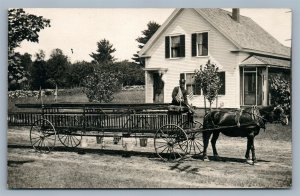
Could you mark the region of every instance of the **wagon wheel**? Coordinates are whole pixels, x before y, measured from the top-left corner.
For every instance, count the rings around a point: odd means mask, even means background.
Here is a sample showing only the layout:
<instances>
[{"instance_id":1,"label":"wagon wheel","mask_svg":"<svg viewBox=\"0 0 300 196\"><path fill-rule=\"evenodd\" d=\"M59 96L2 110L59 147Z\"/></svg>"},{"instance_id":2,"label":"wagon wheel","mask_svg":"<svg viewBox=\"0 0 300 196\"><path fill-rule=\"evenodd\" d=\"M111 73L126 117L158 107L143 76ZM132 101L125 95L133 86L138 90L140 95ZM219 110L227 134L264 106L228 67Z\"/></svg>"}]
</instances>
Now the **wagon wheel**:
<instances>
[{"instance_id":1,"label":"wagon wheel","mask_svg":"<svg viewBox=\"0 0 300 196\"><path fill-rule=\"evenodd\" d=\"M74 148L81 144L82 136L82 132L81 132L78 134L74 134L72 130L68 128L69 129L59 131L58 134L58 138L62 144L66 147Z\"/></svg>"},{"instance_id":2,"label":"wagon wheel","mask_svg":"<svg viewBox=\"0 0 300 196\"><path fill-rule=\"evenodd\" d=\"M57 135L60 142L66 147L74 148L81 144L83 132L81 131L78 132L80 133L75 133L79 131L75 131L70 128L65 129L61 130L60 130ZM74 119L75 126L83 127L83 122L81 122L76 116Z\"/></svg>"},{"instance_id":3,"label":"wagon wheel","mask_svg":"<svg viewBox=\"0 0 300 196\"><path fill-rule=\"evenodd\" d=\"M162 126L156 133L154 139L154 144L155 150L157 154L162 160L167 161L178 161L184 158L184 157L187 153L188 147L188 139L186 134L184 130L178 126L173 124L169 124Z\"/></svg>"},{"instance_id":4,"label":"wagon wheel","mask_svg":"<svg viewBox=\"0 0 300 196\"><path fill-rule=\"evenodd\" d=\"M56 133L55 129L53 125L49 120L45 119L42 119L35 121L30 130L30 140L31 144L35 150L40 152L43 153L48 153L55 147L56 137Z\"/></svg>"},{"instance_id":5,"label":"wagon wheel","mask_svg":"<svg viewBox=\"0 0 300 196\"><path fill-rule=\"evenodd\" d=\"M201 130L203 126L199 121L195 121L193 122L185 122L180 126L187 132L188 140L188 154L194 155L198 155L202 154L203 150L203 141L202 134ZM190 130L190 134L189 132Z\"/></svg>"}]
</instances>

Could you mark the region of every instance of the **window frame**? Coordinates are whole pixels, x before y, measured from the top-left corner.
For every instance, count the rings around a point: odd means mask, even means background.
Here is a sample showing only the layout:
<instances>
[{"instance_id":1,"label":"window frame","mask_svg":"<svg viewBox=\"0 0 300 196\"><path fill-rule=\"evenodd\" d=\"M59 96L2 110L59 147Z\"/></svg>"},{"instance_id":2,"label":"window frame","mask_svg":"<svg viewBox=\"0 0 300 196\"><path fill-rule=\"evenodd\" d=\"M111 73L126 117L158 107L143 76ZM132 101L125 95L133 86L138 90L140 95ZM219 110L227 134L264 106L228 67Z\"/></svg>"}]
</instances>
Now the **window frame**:
<instances>
[{"instance_id":1,"label":"window frame","mask_svg":"<svg viewBox=\"0 0 300 196\"><path fill-rule=\"evenodd\" d=\"M176 59L185 58L186 52L186 35L184 34L171 34L173 35L169 35L165 36L165 58L168 59ZM174 37L179 37L179 44L177 48L177 52L178 51L176 56L173 56L172 50L173 52L174 50L172 44L174 43L172 39L176 38Z\"/></svg>"},{"instance_id":2,"label":"window frame","mask_svg":"<svg viewBox=\"0 0 300 196\"><path fill-rule=\"evenodd\" d=\"M204 31L192 33L191 43L192 47L192 56L195 57L208 57L209 55L209 31L207 30L205 31ZM199 34L204 34L206 33L207 35L207 45L206 43L207 47L207 54L205 55L199 55L199 47L198 47L200 44L198 40L199 40ZM193 43L193 35L195 35L195 43ZM195 52L193 52L193 47L195 47ZM202 42L202 49L204 44Z\"/></svg>"},{"instance_id":3,"label":"window frame","mask_svg":"<svg viewBox=\"0 0 300 196\"><path fill-rule=\"evenodd\" d=\"M194 77L195 75L195 73L193 72L182 72L184 73L180 73L180 79L182 78L181 75L183 75L186 82L185 83L185 89L188 91L188 90L187 86L190 85L193 90L193 95L196 96L200 96L202 95L202 91L200 88L199 93L200 94L195 94L197 93L196 86L195 82L191 84L187 82L187 75L189 74L193 74ZM190 94L189 93L189 92L186 93Z\"/></svg>"},{"instance_id":4,"label":"window frame","mask_svg":"<svg viewBox=\"0 0 300 196\"><path fill-rule=\"evenodd\" d=\"M180 52L180 48L181 50L180 46L181 42L180 44L180 35L173 35L169 36L169 44L170 42L169 47L170 59L174 59L179 58L181 57ZM179 43L177 47L178 49L178 56L174 57L173 57L172 42L173 44L172 39L173 38L174 38L177 37L179 38Z\"/></svg>"}]
</instances>

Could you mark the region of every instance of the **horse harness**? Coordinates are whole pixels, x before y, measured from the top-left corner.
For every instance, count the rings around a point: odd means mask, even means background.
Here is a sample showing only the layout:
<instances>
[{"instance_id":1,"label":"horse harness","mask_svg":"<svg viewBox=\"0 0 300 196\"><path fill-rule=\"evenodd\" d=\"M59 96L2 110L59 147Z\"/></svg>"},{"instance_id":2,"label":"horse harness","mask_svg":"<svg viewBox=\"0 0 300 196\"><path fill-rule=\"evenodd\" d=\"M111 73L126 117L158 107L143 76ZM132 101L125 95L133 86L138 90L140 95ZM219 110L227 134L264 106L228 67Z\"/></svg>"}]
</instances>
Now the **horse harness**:
<instances>
[{"instance_id":1,"label":"horse harness","mask_svg":"<svg viewBox=\"0 0 300 196\"><path fill-rule=\"evenodd\" d=\"M240 121L240 119L243 113L247 113L251 115L251 119L256 122L256 125L265 130L265 126L262 127L259 122L259 118L260 119L264 121L266 120L261 116L257 114L256 115L257 106L253 105L251 108L251 112L246 111L243 109L239 109L235 111L235 118L236 126L239 127L241 126ZM205 116L209 115L210 121L213 127L214 128L218 128L222 127L226 128L227 126L219 126L214 123L211 113L207 113ZM232 127L233 126L228 126L228 127Z\"/></svg>"}]
</instances>

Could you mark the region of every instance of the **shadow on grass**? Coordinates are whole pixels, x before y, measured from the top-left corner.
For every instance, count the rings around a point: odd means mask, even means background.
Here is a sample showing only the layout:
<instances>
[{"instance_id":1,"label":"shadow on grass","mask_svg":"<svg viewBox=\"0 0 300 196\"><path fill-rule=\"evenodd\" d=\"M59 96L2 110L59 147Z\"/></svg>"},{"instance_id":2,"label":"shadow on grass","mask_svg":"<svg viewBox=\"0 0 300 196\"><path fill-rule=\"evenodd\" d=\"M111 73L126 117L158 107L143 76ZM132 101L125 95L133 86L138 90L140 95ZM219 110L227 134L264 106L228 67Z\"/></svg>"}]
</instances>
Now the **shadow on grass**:
<instances>
[{"instance_id":1,"label":"shadow on grass","mask_svg":"<svg viewBox=\"0 0 300 196\"><path fill-rule=\"evenodd\" d=\"M244 158L238 158L226 157L222 157L208 156L209 160L209 161L220 162L224 162L241 163L246 163L246 159ZM191 157L196 160L202 160L203 162L203 156L201 155L195 155ZM271 161L260 159L256 160L259 162L269 162Z\"/></svg>"},{"instance_id":2,"label":"shadow on grass","mask_svg":"<svg viewBox=\"0 0 300 196\"><path fill-rule=\"evenodd\" d=\"M100 155L103 154L115 156L120 156L128 158L129 157L133 156L137 156L151 158L157 158L156 154L153 152L148 152L130 151L118 150L104 149L84 148L77 147L75 148L70 148L62 146L57 146L50 152L73 152L77 153L81 155L88 154L96 154ZM33 150L32 146L28 145L21 145L15 144L11 144L7 146L9 147L7 148L16 148L27 149L31 149Z\"/></svg>"},{"instance_id":3,"label":"shadow on grass","mask_svg":"<svg viewBox=\"0 0 300 196\"><path fill-rule=\"evenodd\" d=\"M26 163L31 163L35 161L33 160L19 161L8 160L7 165L8 166L13 167L17 167Z\"/></svg>"},{"instance_id":4,"label":"shadow on grass","mask_svg":"<svg viewBox=\"0 0 300 196\"><path fill-rule=\"evenodd\" d=\"M156 161L165 162L157 156L156 153L152 152L130 151L119 150L105 149L83 148L78 147L74 148L69 148L62 146L58 146L53 149L53 152L73 152L77 153L81 155L88 154L96 154L100 155L102 154L114 156L120 156L124 158L129 158L133 156L145 157L152 161ZM246 160L243 158L220 157L217 158L213 156L209 156L209 161L220 162L242 163L246 163ZM179 164L189 161L189 162L194 161L203 161L203 156L201 155L195 155L191 156L187 156L179 161L175 161L175 162L170 161L170 163L175 163L175 165L170 167L172 171L172 167L176 168L176 165ZM9 147L7 148L15 148L32 149L32 146L28 145L24 145L12 144L7 146ZM256 160L259 162L271 162L266 160L261 159ZM181 168L185 170L190 169L188 168Z\"/></svg>"}]
</instances>

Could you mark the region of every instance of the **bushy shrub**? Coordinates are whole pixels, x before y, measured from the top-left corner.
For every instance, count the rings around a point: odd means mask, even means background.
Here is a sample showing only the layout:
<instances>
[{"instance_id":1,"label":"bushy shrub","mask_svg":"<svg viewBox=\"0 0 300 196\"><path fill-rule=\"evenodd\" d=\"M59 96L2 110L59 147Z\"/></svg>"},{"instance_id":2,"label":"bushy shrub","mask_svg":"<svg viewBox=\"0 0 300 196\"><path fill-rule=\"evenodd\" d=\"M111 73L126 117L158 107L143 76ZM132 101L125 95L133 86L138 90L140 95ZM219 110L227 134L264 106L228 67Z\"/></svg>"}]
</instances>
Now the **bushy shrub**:
<instances>
[{"instance_id":1,"label":"bushy shrub","mask_svg":"<svg viewBox=\"0 0 300 196\"><path fill-rule=\"evenodd\" d=\"M289 78L286 78L279 74L274 74L276 75L272 75L269 80L270 86L271 100L271 104L274 105L282 105L285 110L287 114L290 114L291 106L291 80L290 82Z\"/></svg>"},{"instance_id":2,"label":"bushy shrub","mask_svg":"<svg viewBox=\"0 0 300 196\"><path fill-rule=\"evenodd\" d=\"M121 89L120 79L121 77L119 72L109 71L111 70L107 70L106 71L105 66L98 65L100 66L98 66L94 68L94 72L87 76L84 80L84 91L86 94L90 102L98 102L102 103L104 102L106 103L111 101L114 99L113 94Z\"/></svg>"}]
</instances>

